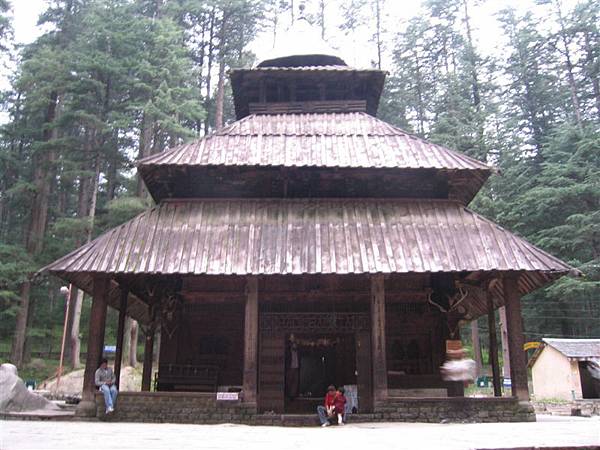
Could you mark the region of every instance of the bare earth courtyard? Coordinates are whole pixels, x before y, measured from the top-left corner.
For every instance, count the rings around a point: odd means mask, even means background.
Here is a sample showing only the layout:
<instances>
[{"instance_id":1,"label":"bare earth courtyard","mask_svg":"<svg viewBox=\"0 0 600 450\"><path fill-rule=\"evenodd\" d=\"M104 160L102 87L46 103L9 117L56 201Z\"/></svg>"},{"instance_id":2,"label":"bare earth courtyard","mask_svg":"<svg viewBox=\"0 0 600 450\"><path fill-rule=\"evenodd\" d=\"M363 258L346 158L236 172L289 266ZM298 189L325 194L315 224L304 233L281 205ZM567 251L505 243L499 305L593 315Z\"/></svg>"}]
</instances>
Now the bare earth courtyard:
<instances>
[{"instance_id":1,"label":"bare earth courtyard","mask_svg":"<svg viewBox=\"0 0 600 450\"><path fill-rule=\"evenodd\" d=\"M317 428L292 428L233 425L192 425L88 422L0 421L0 446L2 450L101 449L147 450L152 449L237 449L250 450L325 449L338 448L363 450L374 449L446 449L503 448L533 446L567 446L600 445L600 418L582 418L538 416L537 423L438 424L400 423L360 424L351 424L344 427Z\"/></svg>"}]
</instances>

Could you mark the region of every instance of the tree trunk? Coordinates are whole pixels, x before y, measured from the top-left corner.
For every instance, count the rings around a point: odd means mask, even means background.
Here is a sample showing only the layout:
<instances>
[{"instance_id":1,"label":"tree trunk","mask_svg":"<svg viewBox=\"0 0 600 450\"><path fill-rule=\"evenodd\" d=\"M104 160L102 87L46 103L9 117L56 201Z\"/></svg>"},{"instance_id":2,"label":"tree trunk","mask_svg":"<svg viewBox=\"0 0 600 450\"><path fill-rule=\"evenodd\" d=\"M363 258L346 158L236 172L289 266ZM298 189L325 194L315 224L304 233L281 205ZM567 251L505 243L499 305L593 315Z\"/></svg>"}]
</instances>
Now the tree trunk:
<instances>
[{"instance_id":1,"label":"tree trunk","mask_svg":"<svg viewBox=\"0 0 600 450\"><path fill-rule=\"evenodd\" d=\"M139 141L138 160L150 155L149 154L149 150L151 145L153 126L148 117L144 111L142 118ZM142 199L145 194L145 189L142 178L138 172L137 179L136 195Z\"/></svg>"},{"instance_id":2,"label":"tree trunk","mask_svg":"<svg viewBox=\"0 0 600 450\"><path fill-rule=\"evenodd\" d=\"M293 24L295 20L294 0L290 0L291 18L291 23Z\"/></svg>"},{"instance_id":3,"label":"tree trunk","mask_svg":"<svg viewBox=\"0 0 600 450\"><path fill-rule=\"evenodd\" d=\"M80 192L80 217L87 217L88 221L86 232L85 243L91 242L92 234L94 225L100 174L100 157L97 155L94 162L95 170L94 177L91 183L88 182L83 185L83 193ZM81 364L80 359L80 349L81 345L80 336L80 325L82 306L84 298L84 292L78 289L77 290L74 303L72 305L72 321L70 327L70 364L73 369L79 368ZM95 131L89 137L90 147L95 138ZM87 204L87 199L90 199L90 205Z\"/></svg>"},{"instance_id":4,"label":"tree trunk","mask_svg":"<svg viewBox=\"0 0 600 450\"><path fill-rule=\"evenodd\" d=\"M321 39L325 40L325 0L320 0L319 3L320 25L321 29Z\"/></svg>"},{"instance_id":5,"label":"tree trunk","mask_svg":"<svg viewBox=\"0 0 600 450\"><path fill-rule=\"evenodd\" d=\"M123 342L122 359L122 367L129 366L130 357L129 356L131 348L131 333L132 323L133 319L128 316L125 321L124 336Z\"/></svg>"},{"instance_id":6,"label":"tree trunk","mask_svg":"<svg viewBox=\"0 0 600 450\"><path fill-rule=\"evenodd\" d=\"M570 53L568 40L561 8L560 1L555 2L560 30L559 34L564 47L565 63L567 71L567 78L570 90L570 93L577 124L580 128L582 126L581 109L577 93L577 89L573 71L573 66Z\"/></svg>"},{"instance_id":7,"label":"tree trunk","mask_svg":"<svg viewBox=\"0 0 600 450\"><path fill-rule=\"evenodd\" d=\"M50 186L49 176L52 172L52 166L55 160L55 150L51 149L35 156L34 180L35 192L31 207L31 218L25 240L26 251L33 256L37 255L42 251L44 234L46 229L49 200ZM27 326L29 320L31 304L30 299L31 283L28 279L23 284L20 291L20 302L11 353L11 361L20 369L23 363L26 342ZM47 142L57 138L57 128L50 125L57 120L59 99L58 93L51 92L45 119L46 127L42 134L42 141Z\"/></svg>"},{"instance_id":8,"label":"tree trunk","mask_svg":"<svg viewBox=\"0 0 600 450\"><path fill-rule=\"evenodd\" d=\"M208 135L210 127L211 91L212 68L214 55L214 40L215 36L214 32L215 20L215 10L214 6L211 10L209 32L209 40L207 56L208 60L207 65L206 88L205 102L204 104L206 115L204 123L204 134Z\"/></svg>"},{"instance_id":9,"label":"tree trunk","mask_svg":"<svg viewBox=\"0 0 600 450\"><path fill-rule=\"evenodd\" d=\"M417 112L419 127L419 133L422 138L425 134L424 126L425 118L424 106L423 93L422 83L421 68L421 64L418 51L415 47L413 53L415 60L416 76L417 102Z\"/></svg>"},{"instance_id":10,"label":"tree trunk","mask_svg":"<svg viewBox=\"0 0 600 450\"><path fill-rule=\"evenodd\" d=\"M595 105L597 110L598 118L600 118L600 83L598 73L597 74L587 68L592 67L598 67L595 63L596 58L594 54L593 46L590 42L590 37L588 32L584 32L584 38L585 46L586 50L587 60L585 65L588 79L591 79L595 102Z\"/></svg>"},{"instance_id":11,"label":"tree trunk","mask_svg":"<svg viewBox=\"0 0 600 450\"><path fill-rule=\"evenodd\" d=\"M80 324L81 314L84 296L84 292L82 290L76 289L75 299L71 299L72 303L71 307L72 311L71 315L72 319L69 336L70 348L69 356L70 360L70 365L73 370L77 369L81 366L80 357L80 350L81 346L80 337Z\"/></svg>"},{"instance_id":12,"label":"tree trunk","mask_svg":"<svg viewBox=\"0 0 600 450\"><path fill-rule=\"evenodd\" d=\"M35 314L36 304L36 297L30 297L26 329L27 331L33 327ZM32 345L30 337L28 336L26 331L25 337L25 341L23 351L22 364L24 365L28 364L31 360L31 347Z\"/></svg>"},{"instance_id":13,"label":"tree trunk","mask_svg":"<svg viewBox=\"0 0 600 450\"><path fill-rule=\"evenodd\" d=\"M139 328L138 323L135 319L131 319L130 336L130 345L128 365L132 367L136 367L137 363L138 334Z\"/></svg>"},{"instance_id":14,"label":"tree trunk","mask_svg":"<svg viewBox=\"0 0 600 450\"><path fill-rule=\"evenodd\" d=\"M477 376L481 375L483 371L482 357L480 341L478 324L478 320L472 320L470 326L471 324L471 333L474 359L476 363L476 368Z\"/></svg>"},{"instance_id":15,"label":"tree trunk","mask_svg":"<svg viewBox=\"0 0 600 450\"><path fill-rule=\"evenodd\" d=\"M378 69L381 70L382 58L382 52L381 29L381 4L382 0L375 0L376 12L376 37L378 64Z\"/></svg>"},{"instance_id":16,"label":"tree trunk","mask_svg":"<svg viewBox=\"0 0 600 450\"><path fill-rule=\"evenodd\" d=\"M106 185L107 199L109 202L115 198L115 193L117 186L117 167L118 163L116 157L112 157L108 160L108 164L106 176L107 181Z\"/></svg>"},{"instance_id":17,"label":"tree trunk","mask_svg":"<svg viewBox=\"0 0 600 450\"><path fill-rule=\"evenodd\" d=\"M464 14L467 35L468 55L469 62L471 66L470 69L471 74L473 103L475 107L479 110L480 102L480 92L477 74L475 51L470 23L470 16L468 10L468 0L463 0Z\"/></svg>"},{"instance_id":18,"label":"tree trunk","mask_svg":"<svg viewBox=\"0 0 600 450\"><path fill-rule=\"evenodd\" d=\"M13 364L19 368L22 367L23 361L23 355L27 325L27 321L29 309L29 305L31 284L30 281L26 281L21 285L20 296L20 307L17 314L15 332L12 344L11 353L11 357L10 359Z\"/></svg>"},{"instance_id":19,"label":"tree trunk","mask_svg":"<svg viewBox=\"0 0 600 450\"><path fill-rule=\"evenodd\" d=\"M215 129L217 130L223 127L224 94L225 74L225 65L224 56L222 53L220 57L219 67L218 82L216 98L215 123Z\"/></svg>"},{"instance_id":20,"label":"tree trunk","mask_svg":"<svg viewBox=\"0 0 600 450\"><path fill-rule=\"evenodd\" d=\"M161 340L161 327L157 326L156 334L155 339L155 345L153 355L153 361L158 364L159 359Z\"/></svg>"}]
</instances>

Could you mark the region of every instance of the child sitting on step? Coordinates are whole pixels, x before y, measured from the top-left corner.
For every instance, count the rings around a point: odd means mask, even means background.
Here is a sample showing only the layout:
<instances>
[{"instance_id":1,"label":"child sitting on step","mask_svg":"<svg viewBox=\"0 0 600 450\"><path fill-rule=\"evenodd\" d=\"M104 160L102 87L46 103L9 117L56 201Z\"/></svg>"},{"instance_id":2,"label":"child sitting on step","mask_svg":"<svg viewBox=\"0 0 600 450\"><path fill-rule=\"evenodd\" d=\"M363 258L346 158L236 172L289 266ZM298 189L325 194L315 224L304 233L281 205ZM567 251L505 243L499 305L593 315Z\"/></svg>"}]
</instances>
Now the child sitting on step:
<instances>
[{"instance_id":1,"label":"child sitting on step","mask_svg":"<svg viewBox=\"0 0 600 450\"><path fill-rule=\"evenodd\" d=\"M345 408L347 401L345 394L344 396L345 391L343 387L338 387L334 400L335 413L337 413L338 425L343 425L344 423Z\"/></svg>"}]
</instances>

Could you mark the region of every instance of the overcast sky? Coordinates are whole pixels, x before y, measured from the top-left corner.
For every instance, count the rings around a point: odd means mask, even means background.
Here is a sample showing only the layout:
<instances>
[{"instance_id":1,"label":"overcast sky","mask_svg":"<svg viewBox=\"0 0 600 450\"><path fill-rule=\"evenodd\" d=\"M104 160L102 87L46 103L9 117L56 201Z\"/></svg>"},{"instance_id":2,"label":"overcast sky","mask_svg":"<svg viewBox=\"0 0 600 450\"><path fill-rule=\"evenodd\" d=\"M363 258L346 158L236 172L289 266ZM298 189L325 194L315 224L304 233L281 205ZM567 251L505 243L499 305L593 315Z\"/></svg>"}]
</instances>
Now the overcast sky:
<instances>
[{"instance_id":1,"label":"overcast sky","mask_svg":"<svg viewBox=\"0 0 600 450\"><path fill-rule=\"evenodd\" d=\"M540 7L535 5L533 0L488 0L471 7L473 33L480 51L484 54L501 54L505 42L494 15L502 9L509 7L517 8L521 13L530 10L541 16L547 13L548 7ZM357 67L370 67L376 55L373 45L368 43L369 37L374 31L365 28L348 36L337 29L342 20L339 13L339 0L327 0L326 5L326 39L330 45L338 50L340 55L350 64ZM16 43L26 44L31 42L43 32L37 25L38 16L46 7L46 0L12 0L13 10L13 24ZM419 14L422 2L417 0L386 0L385 7L388 16L384 18L384 27L389 31L385 36L388 46L392 46L391 38L394 33L401 30L404 22L411 17ZM273 30L264 30L249 47L257 54L259 60L266 59L273 45ZM290 21L290 13L281 18L278 32L281 36ZM7 70L5 69L0 83L0 87L7 88ZM389 67L389 58L384 57L382 69ZM562 0L568 6L575 4L577 0Z\"/></svg>"}]
</instances>

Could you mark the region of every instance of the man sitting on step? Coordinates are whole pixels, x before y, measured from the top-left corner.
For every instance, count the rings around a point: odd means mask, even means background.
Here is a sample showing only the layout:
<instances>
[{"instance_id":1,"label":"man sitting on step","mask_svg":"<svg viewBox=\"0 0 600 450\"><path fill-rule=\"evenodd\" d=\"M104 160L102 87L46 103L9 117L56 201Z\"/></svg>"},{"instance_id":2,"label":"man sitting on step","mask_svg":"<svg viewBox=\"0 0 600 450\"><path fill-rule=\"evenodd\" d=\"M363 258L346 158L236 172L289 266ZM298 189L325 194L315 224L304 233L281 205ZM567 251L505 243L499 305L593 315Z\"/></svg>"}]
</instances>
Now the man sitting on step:
<instances>
[{"instance_id":1,"label":"man sitting on step","mask_svg":"<svg viewBox=\"0 0 600 450\"><path fill-rule=\"evenodd\" d=\"M95 373L95 383L104 396L106 410L106 414L109 414L113 412L115 403L118 393L117 389L115 385L116 379L115 375L112 369L108 367L108 359L103 358L99 367Z\"/></svg>"},{"instance_id":2,"label":"man sitting on step","mask_svg":"<svg viewBox=\"0 0 600 450\"><path fill-rule=\"evenodd\" d=\"M329 419L335 417L335 405L336 389L334 385L330 385L327 390L324 400L324 404L317 407L317 411L322 428L323 427L329 426Z\"/></svg>"}]
</instances>

